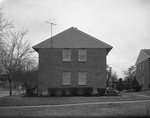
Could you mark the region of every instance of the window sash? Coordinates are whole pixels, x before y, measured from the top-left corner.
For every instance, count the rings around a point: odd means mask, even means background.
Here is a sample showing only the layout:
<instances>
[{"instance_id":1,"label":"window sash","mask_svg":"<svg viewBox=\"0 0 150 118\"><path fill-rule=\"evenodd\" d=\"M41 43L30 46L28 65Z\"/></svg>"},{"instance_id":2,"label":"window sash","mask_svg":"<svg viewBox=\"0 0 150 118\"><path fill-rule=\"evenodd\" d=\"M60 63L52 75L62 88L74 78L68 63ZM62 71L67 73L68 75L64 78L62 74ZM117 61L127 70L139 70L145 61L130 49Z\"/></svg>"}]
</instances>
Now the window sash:
<instances>
[{"instance_id":1,"label":"window sash","mask_svg":"<svg viewBox=\"0 0 150 118\"><path fill-rule=\"evenodd\" d=\"M144 62L142 62L142 68L144 71Z\"/></svg>"},{"instance_id":2,"label":"window sash","mask_svg":"<svg viewBox=\"0 0 150 118\"><path fill-rule=\"evenodd\" d=\"M71 49L63 49L63 61L71 61Z\"/></svg>"},{"instance_id":3,"label":"window sash","mask_svg":"<svg viewBox=\"0 0 150 118\"><path fill-rule=\"evenodd\" d=\"M87 72L78 72L78 85L86 85L87 77Z\"/></svg>"},{"instance_id":4,"label":"window sash","mask_svg":"<svg viewBox=\"0 0 150 118\"><path fill-rule=\"evenodd\" d=\"M144 76L142 76L141 79L141 83L143 86L144 82Z\"/></svg>"},{"instance_id":5,"label":"window sash","mask_svg":"<svg viewBox=\"0 0 150 118\"><path fill-rule=\"evenodd\" d=\"M141 64L139 64L139 70L141 70Z\"/></svg>"},{"instance_id":6,"label":"window sash","mask_svg":"<svg viewBox=\"0 0 150 118\"><path fill-rule=\"evenodd\" d=\"M139 78L139 84L142 85L144 84L144 76L140 77Z\"/></svg>"},{"instance_id":7,"label":"window sash","mask_svg":"<svg viewBox=\"0 0 150 118\"><path fill-rule=\"evenodd\" d=\"M71 72L63 72L63 85L71 85Z\"/></svg>"},{"instance_id":8,"label":"window sash","mask_svg":"<svg viewBox=\"0 0 150 118\"><path fill-rule=\"evenodd\" d=\"M87 52L86 49L79 49L78 54L78 60L81 61L86 61L87 56Z\"/></svg>"}]
</instances>

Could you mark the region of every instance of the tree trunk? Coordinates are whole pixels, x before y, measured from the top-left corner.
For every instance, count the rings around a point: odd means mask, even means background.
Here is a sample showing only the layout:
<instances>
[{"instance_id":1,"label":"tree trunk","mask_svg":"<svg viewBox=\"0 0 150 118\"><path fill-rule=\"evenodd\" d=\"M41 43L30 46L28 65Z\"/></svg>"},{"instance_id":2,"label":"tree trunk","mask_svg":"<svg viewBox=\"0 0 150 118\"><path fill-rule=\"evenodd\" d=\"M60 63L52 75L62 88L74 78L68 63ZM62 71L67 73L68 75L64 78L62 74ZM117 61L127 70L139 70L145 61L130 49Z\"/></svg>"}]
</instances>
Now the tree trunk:
<instances>
[{"instance_id":1,"label":"tree trunk","mask_svg":"<svg viewBox=\"0 0 150 118\"><path fill-rule=\"evenodd\" d=\"M9 95L12 96L12 85L11 76L9 79Z\"/></svg>"}]
</instances>

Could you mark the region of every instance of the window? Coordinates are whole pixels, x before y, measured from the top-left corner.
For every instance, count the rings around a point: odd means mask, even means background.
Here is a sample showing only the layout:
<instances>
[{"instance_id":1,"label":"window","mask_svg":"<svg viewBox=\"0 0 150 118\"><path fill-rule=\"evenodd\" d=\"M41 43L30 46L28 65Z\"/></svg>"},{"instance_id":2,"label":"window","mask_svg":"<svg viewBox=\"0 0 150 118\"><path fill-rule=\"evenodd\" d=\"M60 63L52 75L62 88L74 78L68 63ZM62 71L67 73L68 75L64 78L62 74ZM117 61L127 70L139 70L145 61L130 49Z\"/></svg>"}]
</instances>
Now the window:
<instances>
[{"instance_id":1,"label":"window","mask_svg":"<svg viewBox=\"0 0 150 118\"><path fill-rule=\"evenodd\" d=\"M78 72L78 85L86 85L86 83L87 73L85 72Z\"/></svg>"},{"instance_id":2,"label":"window","mask_svg":"<svg viewBox=\"0 0 150 118\"><path fill-rule=\"evenodd\" d=\"M139 65L139 70L141 70L141 62Z\"/></svg>"},{"instance_id":3,"label":"window","mask_svg":"<svg viewBox=\"0 0 150 118\"><path fill-rule=\"evenodd\" d=\"M141 78L139 76L138 81L141 86Z\"/></svg>"},{"instance_id":4,"label":"window","mask_svg":"<svg viewBox=\"0 0 150 118\"><path fill-rule=\"evenodd\" d=\"M142 85L144 84L144 76L143 76L139 78L139 84Z\"/></svg>"},{"instance_id":5,"label":"window","mask_svg":"<svg viewBox=\"0 0 150 118\"><path fill-rule=\"evenodd\" d=\"M141 83L143 86L144 82L144 76L142 76L141 79Z\"/></svg>"},{"instance_id":6,"label":"window","mask_svg":"<svg viewBox=\"0 0 150 118\"><path fill-rule=\"evenodd\" d=\"M87 52L86 49L79 49L78 52L78 60L81 61L86 61L87 56Z\"/></svg>"},{"instance_id":7,"label":"window","mask_svg":"<svg viewBox=\"0 0 150 118\"><path fill-rule=\"evenodd\" d=\"M63 85L71 85L71 72L63 72Z\"/></svg>"},{"instance_id":8,"label":"window","mask_svg":"<svg viewBox=\"0 0 150 118\"><path fill-rule=\"evenodd\" d=\"M142 62L142 69L144 69L144 62Z\"/></svg>"},{"instance_id":9,"label":"window","mask_svg":"<svg viewBox=\"0 0 150 118\"><path fill-rule=\"evenodd\" d=\"M63 49L63 61L71 61L71 49Z\"/></svg>"}]
</instances>

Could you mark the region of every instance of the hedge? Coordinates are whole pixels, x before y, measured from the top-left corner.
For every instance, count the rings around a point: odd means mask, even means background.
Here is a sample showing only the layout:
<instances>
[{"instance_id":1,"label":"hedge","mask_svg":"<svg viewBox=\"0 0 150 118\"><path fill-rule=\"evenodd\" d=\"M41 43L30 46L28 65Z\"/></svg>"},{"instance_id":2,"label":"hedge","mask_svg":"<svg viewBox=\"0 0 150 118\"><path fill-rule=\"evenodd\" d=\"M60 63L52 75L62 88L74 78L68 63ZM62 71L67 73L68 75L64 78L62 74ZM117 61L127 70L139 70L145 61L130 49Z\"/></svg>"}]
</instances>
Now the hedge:
<instances>
[{"instance_id":1,"label":"hedge","mask_svg":"<svg viewBox=\"0 0 150 118\"><path fill-rule=\"evenodd\" d=\"M72 87L68 88L48 88L48 91L49 95L55 95L57 96L68 95L66 96L71 95L80 95L78 96L85 95L91 95L93 92L93 88L91 87Z\"/></svg>"},{"instance_id":2,"label":"hedge","mask_svg":"<svg viewBox=\"0 0 150 118\"><path fill-rule=\"evenodd\" d=\"M99 88L97 89L98 95L102 96L106 95L105 94L106 89L104 88Z\"/></svg>"},{"instance_id":3,"label":"hedge","mask_svg":"<svg viewBox=\"0 0 150 118\"><path fill-rule=\"evenodd\" d=\"M142 90L142 86L140 85L134 85L133 88L136 92L138 92Z\"/></svg>"}]
</instances>

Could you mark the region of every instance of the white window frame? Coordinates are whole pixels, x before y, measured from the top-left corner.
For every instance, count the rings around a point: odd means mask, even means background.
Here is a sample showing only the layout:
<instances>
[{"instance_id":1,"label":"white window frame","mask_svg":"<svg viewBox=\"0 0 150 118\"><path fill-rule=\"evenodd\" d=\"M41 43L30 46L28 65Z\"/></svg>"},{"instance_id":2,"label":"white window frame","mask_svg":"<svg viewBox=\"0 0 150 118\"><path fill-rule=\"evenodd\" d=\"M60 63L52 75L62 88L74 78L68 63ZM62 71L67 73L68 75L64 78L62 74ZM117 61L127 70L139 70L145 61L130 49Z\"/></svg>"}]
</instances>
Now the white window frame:
<instances>
[{"instance_id":1,"label":"white window frame","mask_svg":"<svg viewBox=\"0 0 150 118\"><path fill-rule=\"evenodd\" d=\"M87 85L87 72L78 72L78 85Z\"/></svg>"},{"instance_id":2,"label":"white window frame","mask_svg":"<svg viewBox=\"0 0 150 118\"><path fill-rule=\"evenodd\" d=\"M63 75L62 80L62 85L68 85L66 86L71 85L71 72L63 72L63 73L62 77Z\"/></svg>"},{"instance_id":3,"label":"white window frame","mask_svg":"<svg viewBox=\"0 0 150 118\"><path fill-rule=\"evenodd\" d=\"M78 49L78 61L87 61L87 50L85 49ZM85 58L83 59L80 58L82 57L80 56L85 55Z\"/></svg>"},{"instance_id":4,"label":"white window frame","mask_svg":"<svg viewBox=\"0 0 150 118\"><path fill-rule=\"evenodd\" d=\"M63 49L63 61L71 61L71 49L67 48L65 49ZM66 53L69 53L68 55L70 56L66 57ZM69 52L67 52L67 51L68 51Z\"/></svg>"}]
</instances>

